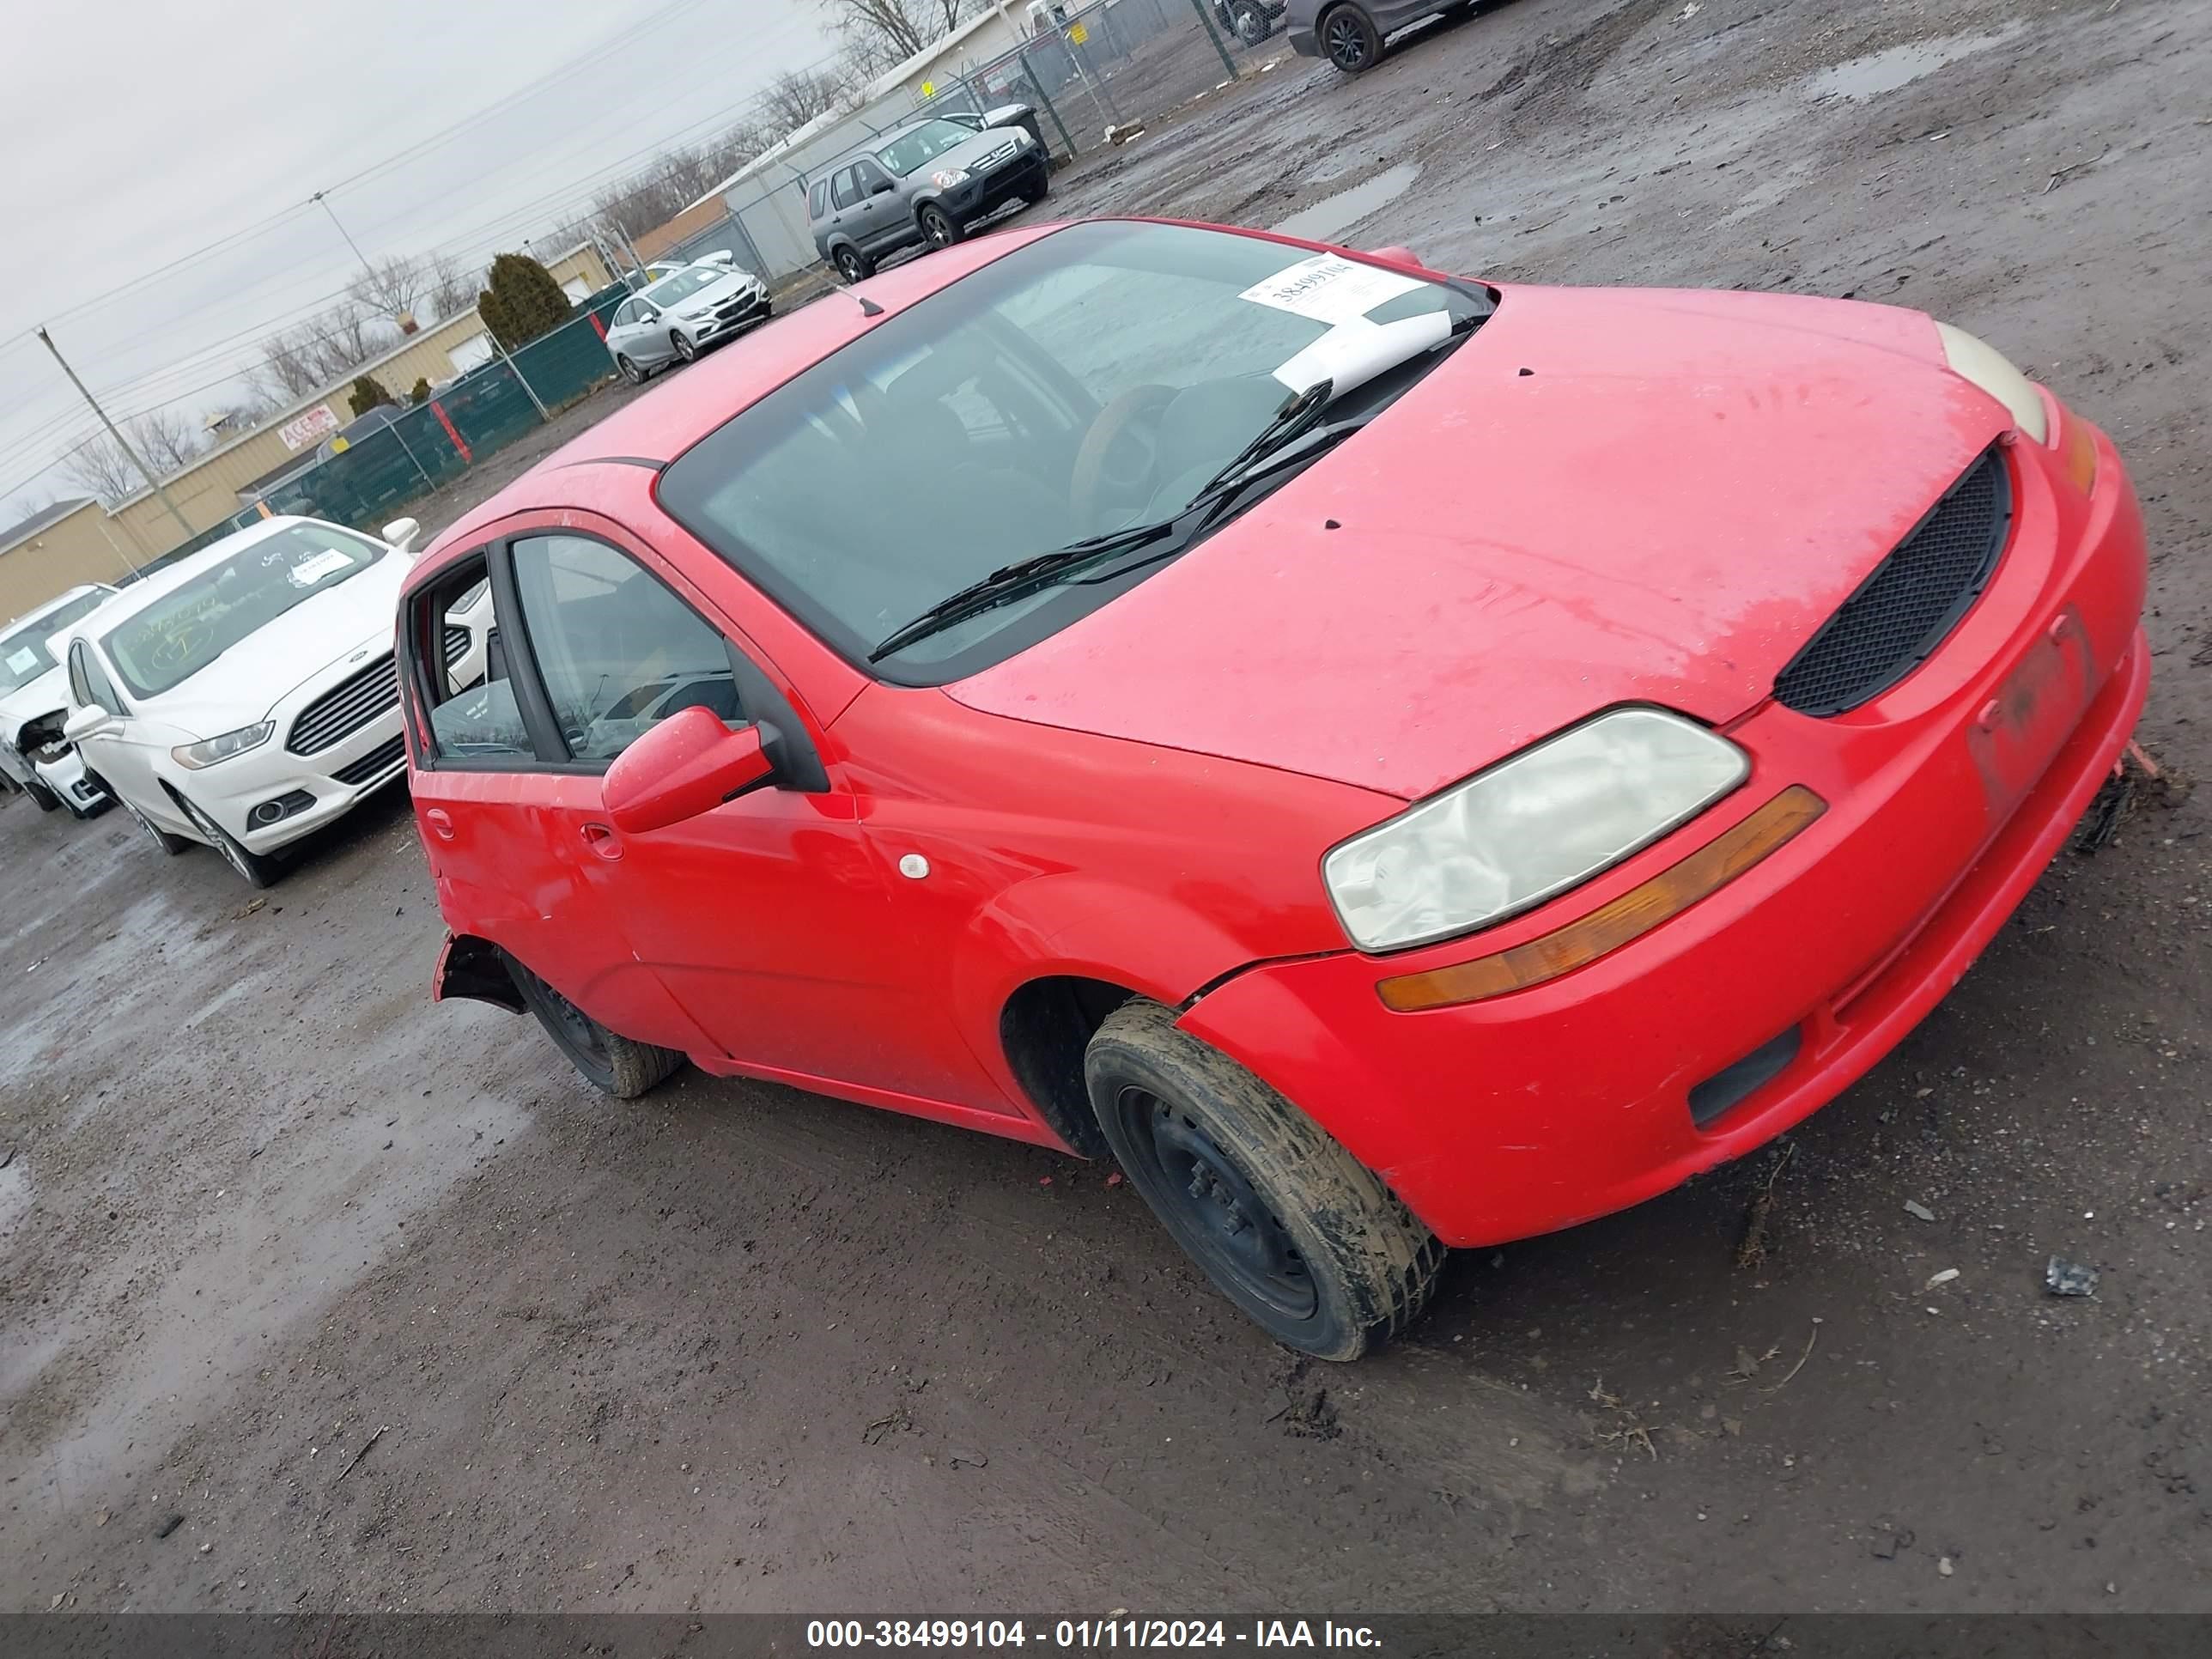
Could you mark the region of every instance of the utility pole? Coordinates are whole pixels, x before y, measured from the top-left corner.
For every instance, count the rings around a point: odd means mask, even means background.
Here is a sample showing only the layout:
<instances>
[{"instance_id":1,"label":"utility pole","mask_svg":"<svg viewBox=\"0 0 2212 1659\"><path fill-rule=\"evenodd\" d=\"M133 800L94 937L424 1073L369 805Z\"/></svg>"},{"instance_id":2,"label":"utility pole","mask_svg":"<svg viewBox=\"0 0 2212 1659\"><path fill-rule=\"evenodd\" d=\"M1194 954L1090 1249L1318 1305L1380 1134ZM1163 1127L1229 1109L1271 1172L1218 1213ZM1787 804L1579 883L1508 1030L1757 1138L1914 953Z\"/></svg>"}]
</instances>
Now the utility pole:
<instances>
[{"instance_id":1,"label":"utility pole","mask_svg":"<svg viewBox=\"0 0 2212 1659\"><path fill-rule=\"evenodd\" d=\"M115 443L120 448L181 528L187 540L196 534L167 492L63 356L44 325L36 330L39 339L46 346L69 380L84 398Z\"/></svg>"},{"instance_id":2,"label":"utility pole","mask_svg":"<svg viewBox=\"0 0 2212 1659\"><path fill-rule=\"evenodd\" d=\"M374 280L374 273L369 261L339 220L327 201L325 192L318 191L310 197L311 203L321 205L337 229L365 270Z\"/></svg>"}]
</instances>

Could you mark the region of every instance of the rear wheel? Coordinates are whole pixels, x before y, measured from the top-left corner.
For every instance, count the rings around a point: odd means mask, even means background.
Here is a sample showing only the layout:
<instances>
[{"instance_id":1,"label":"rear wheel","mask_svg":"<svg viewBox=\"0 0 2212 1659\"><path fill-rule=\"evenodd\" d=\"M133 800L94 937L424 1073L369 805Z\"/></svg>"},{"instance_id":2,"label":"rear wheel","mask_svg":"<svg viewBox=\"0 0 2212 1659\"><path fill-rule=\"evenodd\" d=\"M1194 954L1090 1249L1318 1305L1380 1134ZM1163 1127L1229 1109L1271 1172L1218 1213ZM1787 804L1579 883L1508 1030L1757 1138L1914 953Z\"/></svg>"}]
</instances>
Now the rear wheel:
<instances>
[{"instance_id":1,"label":"rear wheel","mask_svg":"<svg viewBox=\"0 0 2212 1659\"><path fill-rule=\"evenodd\" d=\"M616 362L622 377L629 383L634 385L641 384L645 377L643 373L639 368L627 355L617 354Z\"/></svg>"},{"instance_id":2,"label":"rear wheel","mask_svg":"<svg viewBox=\"0 0 2212 1659\"><path fill-rule=\"evenodd\" d=\"M1348 1361L1401 1330L1421 1311L1433 1289L1444 1249L1379 1179L1283 1097L1227 1057L1176 1027L1171 1010L1143 1000L1128 1003L1107 1018L1087 1046L1085 1065L1087 1090L1106 1138L1138 1192L1217 1287L1279 1343L1319 1358Z\"/></svg>"},{"instance_id":3,"label":"rear wheel","mask_svg":"<svg viewBox=\"0 0 2212 1659\"><path fill-rule=\"evenodd\" d=\"M215 849L242 879L257 890L272 886L280 875L282 867L275 859L252 852L239 842L189 799L179 798L182 808Z\"/></svg>"},{"instance_id":4,"label":"rear wheel","mask_svg":"<svg viewBox=\"0 0 2212 1659\"><path fill-rule=\"evenodd\" d=\"M933 250L942 249L953 245L962 240L963 233L959 222L939 205L931 203L924 205L918 212L917 218L921 230L928 246Z\"/></svg>"},{"instance_id":5,"label":"rear wheel","mask_svg":"<svg viewBox=\"0 0 2212 1659\"><path fill-rule=\"evenodd\" d=\"M508 964L518 991L553 1040L586 1079L604 1092L625 1100L641 1095L668 1077L684 1063L684 1056L676 1050L636 1042L608 1030L511 957Z\"/></svg>"},{"instance_id":6,"label":"rear wheel","mask_svg":"<svg viewBox=\"0 0 2212 1659\"><path fill-rule=\"evenodd\" d=\"M834 256L836 264L842 278L848 283L862 281L872 273L872 262L856 246L848 244L837 247Z\"/></svg>"},{"instance_id":7,"label":"rear wheel","mask_svg":"<svg viewBox=\"0 0 2212 1659\"><path fill-rule=\"evenodd\" d=\"M1340 71L1349 75L1364 72L1382 58L1384 42L1371 19L1356 4L1344 4L1329 12L1321 21L1318 31L1324 55Z\"/></svg>"}]
</instances>

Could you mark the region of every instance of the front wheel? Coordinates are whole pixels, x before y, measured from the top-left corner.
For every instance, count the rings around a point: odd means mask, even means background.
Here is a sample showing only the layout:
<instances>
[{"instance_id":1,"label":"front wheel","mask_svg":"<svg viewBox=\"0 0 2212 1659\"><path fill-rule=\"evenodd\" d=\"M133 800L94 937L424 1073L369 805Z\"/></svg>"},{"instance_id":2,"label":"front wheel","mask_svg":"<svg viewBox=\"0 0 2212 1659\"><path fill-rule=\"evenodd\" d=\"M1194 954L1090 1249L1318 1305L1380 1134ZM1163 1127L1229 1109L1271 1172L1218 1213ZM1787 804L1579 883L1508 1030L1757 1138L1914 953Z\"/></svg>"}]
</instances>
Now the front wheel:
<instances>
[{"instance_id":1,"label":"front wheel","mask_svg":"<svg viewBox=\"0 0 2212 1659\"><path fill-rule=\"evenodd\" d=\"M1321 1358L1349 1361L1405 1328L1428 1302L1445 1251L1381 1181L1286 1099L1231 1060L1176 1027L1171 1010L1138 1000L1111 1014L1089 1042L1085 1066L1087 1090L1108 1142L1139 1194L1217 1287L1279 1343Z\"/></svg>"},{"instance_id":2,"label":"front wheel","mask_svg":"<svg viewBox=\"0 0 2212 1659\"><path fill-rule=\"evenodd\" d=\"M271 886L281 875L282 866L275 859L252 852L239 842L189 799L180 799L179 804L211 846L250 887L260 890Z\"/></svg>"},{"instance_id":3,"label":"front wheel","mask_svg":"<svg viewBox=\"0 0 2212 1659\"><path fill-rule=\"evenodd\" d=\"M1383 40L1371 19L1356 4L1346 4L1336 8L1322 19L1318 32L1324 55L1341 73L1357 75L1372 67L1383 56Z\"/></svg>"},{"instance_id":4,"label":"front wheel","mask_svg":"<svg viewBox=\"0 0 2212 1659\"><path fill-rule=\"evenodd\" d=\"M1232 26L1237 35L1248 46L1256 46L1265 41L1273 31L1273 21L1256 0L1241 0L1233 9Z\"/></svg>"},{"instance_id":5,"label":"front wheel","mask_svg":"<svg viewBox=\"0 0 2212 1659\"><path fill-rule=\"evenodd\" d=\"M632 385L642 384L645 377L643 373L628 355L617 354L616 361L619 372L625 381Z\"/></svg>"},{"instance_id":6,"label":"front wheel","mask_svg":"<svg viewBox=\"0 0 2212 1659\"><path fill-rule=\"evenodd\" d=\"M963 233L959 222L941 207L933 203L926 204L920 210L917 217L921 234L931 249L939 250L950 246L962 240Z\"/></svg>"},{"instance_id":7,"label":"front wheel","mask_svg":"<svg viewBox=\"0 0 2212 1659\"><path fill-rule=\"evenodd\" d=\"M60 798L41 781L34 777L25 781L21 786L23 791L39 807L42 812L51 812L58 809L62 804Z\"/></svg>"},{"instance_id":8,"label":"front wheel","mask_svg":"<svg viewBox=\"0 0 2212 1659\"><path fill-rule=\"evenodd\" d=\"M688 364L696 361L698 352L696 346L680 331L672 331L670 337L671 345L675 357L682 362Z\"/></svg>"},{"instance_id":9,"label":"front wheel","mask_svg":"<svg viewBox=\"0 0 2212 1659\"><path fill-rule=\"evenodd\" d=\"M609 1030L512 957L508 963L517 989L544 1029L585 1079L604 1092L622 1099L635 1098L663 1080L683 1065L684 1056L678 1051L637 1042Z\"/></svg>"}]
</instances>

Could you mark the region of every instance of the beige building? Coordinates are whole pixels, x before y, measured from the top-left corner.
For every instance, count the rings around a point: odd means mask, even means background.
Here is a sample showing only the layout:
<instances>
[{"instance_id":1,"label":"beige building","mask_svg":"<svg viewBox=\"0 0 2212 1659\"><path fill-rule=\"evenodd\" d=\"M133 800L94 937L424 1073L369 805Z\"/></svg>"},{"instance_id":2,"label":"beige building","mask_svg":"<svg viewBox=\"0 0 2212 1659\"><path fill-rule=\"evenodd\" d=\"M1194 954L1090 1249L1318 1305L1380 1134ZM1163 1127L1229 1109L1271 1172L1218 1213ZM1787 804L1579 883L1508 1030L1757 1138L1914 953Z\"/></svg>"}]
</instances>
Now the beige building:
<instances>
[{"instance_id":1,"label":"beige building","mask_svg":"<svg viewBox=\"0 0 2212 1659\"><path fill-rule=\"evenodd\" d=\"M404 398L418 380L441 383L489 359L494 348L474 307L444 322L420 330L382 356L350 371L343 380L273 413L252 430L231 437L161 481L167 504L152 490L141 490L109 512L90 500L50 511L6 533L21 538L0 547L0 616L14 616L82 582L114 580L240 512L240 490L307 453L353 417L346 394L356 375L370 374L395 396ZM588 243L547 263L572 299L599 291L615 278Z\"/></svg>"}]
</instances>

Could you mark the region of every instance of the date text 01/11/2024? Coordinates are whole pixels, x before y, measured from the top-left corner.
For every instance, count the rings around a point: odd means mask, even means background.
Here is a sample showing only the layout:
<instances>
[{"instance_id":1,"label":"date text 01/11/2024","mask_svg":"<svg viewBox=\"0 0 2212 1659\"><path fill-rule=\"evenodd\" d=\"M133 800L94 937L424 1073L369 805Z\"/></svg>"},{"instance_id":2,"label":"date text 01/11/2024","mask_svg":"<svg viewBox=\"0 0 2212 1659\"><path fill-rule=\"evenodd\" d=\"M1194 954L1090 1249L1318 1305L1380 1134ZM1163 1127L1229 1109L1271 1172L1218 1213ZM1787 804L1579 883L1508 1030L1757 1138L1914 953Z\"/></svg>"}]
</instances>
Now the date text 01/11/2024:
<instances>
[{"instance_id":1,"label":"date text 01/11/2024","mask_svg":"<svg viewBox=\"0 0 2212 1659\"><path fill-rule=\"evenodd\" d=\"M1048 1626L1017 1620L816 1620L806 1625L806 1644L811 1648L972 1648L987 1650L1024 1648L1030 1644L1060 1650L1221 1648L1235 1644L1257 1648L1378 1649L1382 1641L1370 1627L1326 1620L1253 1620L1248 1628L1237 1628L1221 1620L1170 1620L1109 1617L1103 1619L1057 1620Z\"/></svg>"}]
</instances>

